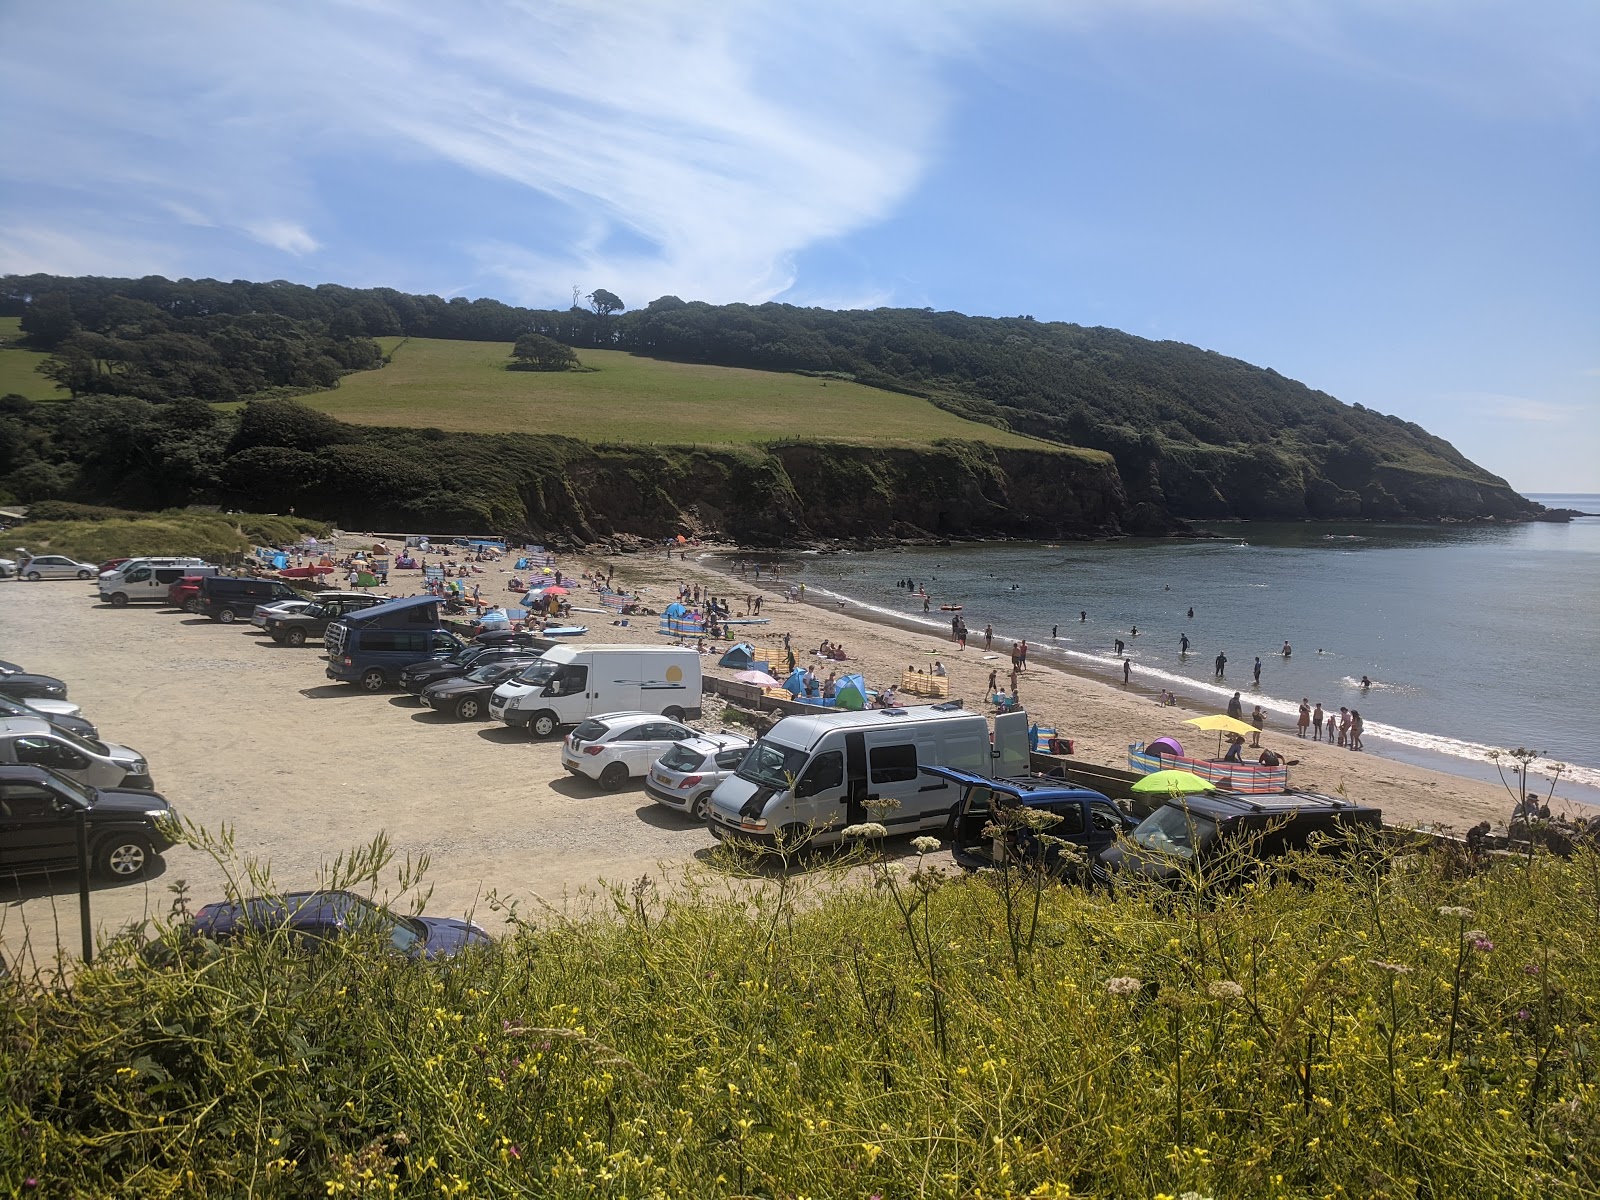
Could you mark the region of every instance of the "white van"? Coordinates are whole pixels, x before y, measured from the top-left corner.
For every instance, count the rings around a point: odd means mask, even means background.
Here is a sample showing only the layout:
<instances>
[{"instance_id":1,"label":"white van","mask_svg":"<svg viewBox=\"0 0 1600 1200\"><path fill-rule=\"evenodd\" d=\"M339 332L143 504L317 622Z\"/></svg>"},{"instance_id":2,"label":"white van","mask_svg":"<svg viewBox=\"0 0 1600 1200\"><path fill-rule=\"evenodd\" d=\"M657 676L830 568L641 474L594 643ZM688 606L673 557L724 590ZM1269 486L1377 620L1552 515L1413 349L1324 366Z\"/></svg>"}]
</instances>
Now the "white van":
<instances>
[{"instance_id":1,"label":"white van","mask_svg":"<svg viewBox=\"0 0 1600 1200\"><path fill-rule=\"evenodd\" d=\"M184 577L214 575L219 571L217 567L205 564L202 559L141 559L131 560L116 570L102 573L99 578L99 593L102 601L120 607L137 600L166 600L172 584Z\"/></svg>"},{"instance_id":2,"label":"white van","mask_svg":"<svg viewBox=\"0 0 1600 1200\"><path fill-rule=\"evenodd\" d=\"M690 648L613 644L583 646L562 644L552 647L522 673L497 687L490 698L490 716L511 726L528 726L536 737L550 737L560 726L573 726L596 714L628 710L657 713L677 722L701 716L701 666L698 654Z\"/></svg>"},{"instance_id":3,"label":"white van","mask_svg":"<svg viewBox=\"0 0 1600 1200\"><path fill-rule=\"evenodd\" d=\"M708 808L708 825L715 836L771 845L780 833L789 846L837 844L845 827L870 821L880 823L893 835L944 828L963 790L948 780L921 772L924 766L950 767L991 778L1027 775L1029 768L1028 716L1023 712L995 716L992 744L987 718L952 704L924 707L797 715L784 718L746 754L737 772L717 786ZM897 801L890 811L872 813L868 801Z\"/></svg>"}]
</instances>

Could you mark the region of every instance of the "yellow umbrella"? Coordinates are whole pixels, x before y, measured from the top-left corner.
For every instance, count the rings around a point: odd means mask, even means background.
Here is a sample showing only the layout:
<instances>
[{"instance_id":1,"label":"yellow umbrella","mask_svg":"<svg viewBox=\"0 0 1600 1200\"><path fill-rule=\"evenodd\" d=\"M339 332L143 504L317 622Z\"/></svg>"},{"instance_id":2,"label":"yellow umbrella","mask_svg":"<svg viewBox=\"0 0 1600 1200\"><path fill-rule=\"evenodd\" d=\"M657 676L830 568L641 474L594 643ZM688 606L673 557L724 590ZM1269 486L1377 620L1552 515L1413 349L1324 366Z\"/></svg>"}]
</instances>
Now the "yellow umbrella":
<instances>
[{"instance_id":1,"label":"yellow umbrella","mask_svg":"<svg viewBox=\"0 0 1600 1200\"><path fill-rule=\"evenodd\" d=\"M1254 726L1225 714L1214 714L1185 720L1183 723L1207 730L1214 730L1218 732L1218 741L1217 754L1221 754L1222 732L1238 733L1242 736L1252 734L1256 731Z\"/></svg>"}]
</instances>

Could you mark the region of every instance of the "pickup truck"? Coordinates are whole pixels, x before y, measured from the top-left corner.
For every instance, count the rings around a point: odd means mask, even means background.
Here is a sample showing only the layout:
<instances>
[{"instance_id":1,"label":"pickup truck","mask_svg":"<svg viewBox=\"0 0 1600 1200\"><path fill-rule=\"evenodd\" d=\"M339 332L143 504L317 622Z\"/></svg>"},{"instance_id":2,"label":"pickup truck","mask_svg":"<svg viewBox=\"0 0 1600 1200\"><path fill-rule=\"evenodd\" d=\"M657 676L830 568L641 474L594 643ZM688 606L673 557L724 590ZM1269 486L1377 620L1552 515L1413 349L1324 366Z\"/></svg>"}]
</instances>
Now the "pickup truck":
<instances>
[{"instance_id":1,"label":"pickup truck","mask_svg":"<svg viewBox=\"0 0 1600 1200\"><path fill-rule=\"evenodd\" d=\"M924 766L921 772L950 780L962 786L961 797L953 808L946 831L956 863L969 871L1009 864L1041 867L1054 874L1061 873L1060 848L1040 840L1038 834L1026 828L1008 830L1001 838L986 837L984 830L995 822L997 809L1038 808L1061 819L1038 833L1080 846L1089 862L1114 845L1118 836L1136 826L1135 819L1102 793L1043 778L1025 777L991 779L953 768Z\"/></svg>"},{"instance_id":2,"label":"pickup truck","mask_svg":"<svg viewBox=\"0 0 1600 1200\"><path fill-rule=\"evenodd\" d=\"M387 597L376 595L322 598L309 607L296 612L267 615L263 628L277 643L300 647L311 637L322 638L329 624L349 614L367 609L386 601Z\"/></svg>"}]
</instances>

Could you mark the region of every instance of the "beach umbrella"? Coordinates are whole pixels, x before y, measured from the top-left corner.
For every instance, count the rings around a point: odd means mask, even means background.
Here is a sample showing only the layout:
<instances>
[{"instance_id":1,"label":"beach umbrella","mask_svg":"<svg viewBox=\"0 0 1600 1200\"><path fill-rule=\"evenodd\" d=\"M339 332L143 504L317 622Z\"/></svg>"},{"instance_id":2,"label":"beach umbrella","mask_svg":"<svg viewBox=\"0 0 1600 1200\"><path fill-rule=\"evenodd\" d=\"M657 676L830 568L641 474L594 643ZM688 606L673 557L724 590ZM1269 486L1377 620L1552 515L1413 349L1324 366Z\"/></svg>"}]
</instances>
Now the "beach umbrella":
<instances>
[{"instance_id":1,"label":"beach umbrella","mask_svg":"<svg viewBox=\"0 0 1600 1200\"><path fill-rule=\"evenodd\" d=\"M1203 729L1216 731L1218 735L1218 755L1221 753L1222 733L1228 732L1244 735L1250 735L1257 731L1254 726L1225 714L1214 714L1185 720L1183 723Z\"/></svg>"},{"instance_id":2,"label":"beach umbrella","mask_svg":"<svg viewBox=\"0 0 1600 1200\"><path fill-rule=\"evenodd\" d=\"M1187 770L1161 770L1145 776L1132 785L1130 790L1138 794L1178 796L1216 790L1214 785Z\"/></svg>"},{"instance_id":3,"label":"beach umbrella","mask_svg":"<svg viewBox=\"0 0 1600 1200\"><path fill-rule=\"evenodd\" d=\"M735 673L733 678L738 681L763 687L780 687L780 681L764 671L756 670L745 670Z\"/></svg>"},{"instance_id":4,"label":"beach umbrella","mask_svg":"<svg viewBox=\"0 0 1600 1200\"><path fill-rule=\"evenodd\" d=\"M559 585L551 585L540 589L543 595L568 595L569 589Z\"/></svg>"}]
</instances>

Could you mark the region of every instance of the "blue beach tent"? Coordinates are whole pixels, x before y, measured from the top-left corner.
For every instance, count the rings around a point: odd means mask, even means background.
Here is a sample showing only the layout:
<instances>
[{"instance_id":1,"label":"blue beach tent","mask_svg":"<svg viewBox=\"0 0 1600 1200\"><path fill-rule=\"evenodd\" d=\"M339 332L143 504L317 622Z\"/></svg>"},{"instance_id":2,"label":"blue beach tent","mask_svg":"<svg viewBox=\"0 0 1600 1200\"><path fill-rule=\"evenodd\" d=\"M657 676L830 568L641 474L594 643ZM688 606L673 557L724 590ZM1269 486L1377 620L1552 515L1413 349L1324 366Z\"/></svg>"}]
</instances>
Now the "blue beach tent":
<instances>
[{"instance_id":1,"label":"blue beach tent","mask_svg":"<svg viewBox=\"0 0 1600 1200\"><path fill-rule=\"evenodd\" d=\"M755 648L751 643L738 643L728 649L719 661L719 666L738 670L746 670L751 668L754 662Z\"/></svg>"}]
</instances>

